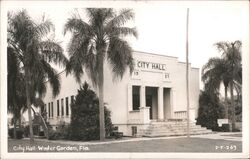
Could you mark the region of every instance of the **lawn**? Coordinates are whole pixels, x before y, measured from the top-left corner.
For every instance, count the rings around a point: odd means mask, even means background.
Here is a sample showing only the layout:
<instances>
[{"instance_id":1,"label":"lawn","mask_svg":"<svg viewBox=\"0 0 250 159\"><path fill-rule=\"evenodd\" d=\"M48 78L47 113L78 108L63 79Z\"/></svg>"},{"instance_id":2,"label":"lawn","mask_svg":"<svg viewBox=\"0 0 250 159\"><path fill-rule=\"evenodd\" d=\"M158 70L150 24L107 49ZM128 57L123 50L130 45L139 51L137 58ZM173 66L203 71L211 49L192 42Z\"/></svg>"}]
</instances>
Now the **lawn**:
<instances>
[{"instance_id":1,"label":"lawn","mask_svg":"<svg viewBox=\"0 0 250 159\"><path fill-rule=\"evenodd\" d=\"M37 141L32 145L30 145L29 140L9 140L8 147L8 152L217 152L242 152L242 142L236 141L231 141L216 139L211 139L197 138L193 137L189 139L185 138L157 139L141 141L134 141L118 143L114 143L97 145L63 144L56 143L52 143L47 140L41 141Z\"/></svg>"}]
</instances>

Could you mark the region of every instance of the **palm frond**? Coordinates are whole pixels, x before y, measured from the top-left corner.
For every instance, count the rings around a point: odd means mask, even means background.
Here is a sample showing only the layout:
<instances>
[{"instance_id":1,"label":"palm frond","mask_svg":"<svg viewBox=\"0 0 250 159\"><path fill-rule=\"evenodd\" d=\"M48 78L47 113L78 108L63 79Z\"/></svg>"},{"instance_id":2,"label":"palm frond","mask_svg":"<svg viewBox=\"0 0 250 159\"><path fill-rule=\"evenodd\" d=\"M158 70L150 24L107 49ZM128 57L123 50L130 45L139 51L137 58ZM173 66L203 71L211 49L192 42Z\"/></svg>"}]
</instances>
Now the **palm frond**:
<instances>
[{"instance_id":1,"label":"palm frond","mask_svg":"<svg viewBox=\"0 0 250 159\"><path fill-rule=\"evenodd\" d=\"M72 72L73 72L74 76L79 84L81 81L81 76L82 76L84 72L83 71L83 67L84 65L83 60L85 60L82 55L80 50L84 48L81 47L77 49L79 50L77 51L75 51L70 58L68 64L66 66L66 73L67 75Z\"/></svg>"},{"instance_id":2,"label":"palm frond","mask_svg":"<svg viewBox=\"0 0 250 159\"><path fill-rule=\"evenodd\" d=\"M91 35L92 31L93 32L91 28L88 23L84 22L81 18L75 15L74 17L68 19L64 27L64 36L69 30L69 32L76 33L81 33L82 36L86 36Z\"/></svg>"},{"instance_id":3,"label":"palm frond","mask_svg":"<svg viewBox=\"0 0 250 159\"><path fill-rule=\"evenodd\" d=\"M108 34L111 36L118 36L116 37L123 36L129 36L131 35L137 38L138 38L138 33L136 28L134 27L135 28L123 27L115 27L109 30L107 30Z\"/></svg>"},{"instance_id":4,"label":"palm frond","mask_svg":"<svg viewBox=\"0 0 250 159\"><path fill-rule=\"evenodd\" d=\"M111 38L110 41L109 49L107 53L108 56L107 57L111 65L113 73L114 73L115 77L120 77L122 78L125 72L128 65L130 68L131 73L132 72L134 67L133 62L132 49L127 42L119 38Z\"/></svg>"},{"instance_id":5,"label":"palm frond","mask_svg":"<svg viewBox=\"0 0 250 159\"><path fill-rule=\"evenodd\" d=\"M48 20L46 20L39 24L35 24L34 30L36 33L38 37L42 37L48 34L51 30L51 29L54 30L54 26L51 21L47 19Z\"/></svg>"},{"instance_id":6,"label":"palm frond","mask_svg":"<svg viewBox=\"0 0 250 159\"><path fill-rule=\"evenodd\" d=\"M53 94L54 97L59 94L61 86L60 83L60 78L57 73L55 69L51 67L49 63L48 63L44 60L40 61L42 62L44 71L46 74L48 78L48 80L52 88Z\"/></svg>"},{"instance_id":7,"label":"palm frond","mask_svg":"<svg viewBox=\"0 0 250 159\"><path fill-rule=\"evenodd\" d=\"M44 56L44 58L50 62L52 61L56 64L60 64L64 66L67 64L68 60L63 53L63 50L61 46L57 43L52 40L46 40L48 41L44 41L40 43L40 47L41 51Z\"/></svg>"},{"instance_id":8,"label":"palm frond","mask_svg":"<svg viewBox=\"0 0 250 159\"><path fill-rule=\"evenodd\" d=\"M134 12L130 9L122 9L119 14L115 17L109 22L108 23L106 27L109 28L119 27L123 26L126 22L132 19L134 19Z\"/></svg>"}]
</instances>

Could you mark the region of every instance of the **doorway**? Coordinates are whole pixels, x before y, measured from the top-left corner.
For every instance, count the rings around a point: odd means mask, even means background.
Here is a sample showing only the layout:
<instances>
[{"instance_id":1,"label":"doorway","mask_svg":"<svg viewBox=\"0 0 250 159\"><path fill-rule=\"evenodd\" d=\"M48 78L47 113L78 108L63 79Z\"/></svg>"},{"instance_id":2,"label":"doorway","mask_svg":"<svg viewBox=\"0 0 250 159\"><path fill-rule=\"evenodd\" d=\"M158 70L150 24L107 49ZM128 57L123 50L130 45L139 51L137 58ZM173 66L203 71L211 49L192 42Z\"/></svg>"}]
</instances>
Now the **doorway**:
<instances>
[{"instance_id":1,"label":"doorway","mask_svg":"<svg viewBox=\"0 0 250 159\"><path fill-rule=\"evenodd\" d=\"M146 106L149 107L150 107L150 112L149 110L150 114L150 119L152 119L152 95L146 95Z\"/></svg>"},{"instance_id":2,"label":"doorway","mask_svg":"<svg viewBox=\"0 0 250 159\"><path fill-rule=\"evenodd\" d=\"M157 119L158 117L158 88L156 87L146 87L146 106L149 107L150 107L149 114L151 120L153 119Z\"/></svg>"}]
</instances>

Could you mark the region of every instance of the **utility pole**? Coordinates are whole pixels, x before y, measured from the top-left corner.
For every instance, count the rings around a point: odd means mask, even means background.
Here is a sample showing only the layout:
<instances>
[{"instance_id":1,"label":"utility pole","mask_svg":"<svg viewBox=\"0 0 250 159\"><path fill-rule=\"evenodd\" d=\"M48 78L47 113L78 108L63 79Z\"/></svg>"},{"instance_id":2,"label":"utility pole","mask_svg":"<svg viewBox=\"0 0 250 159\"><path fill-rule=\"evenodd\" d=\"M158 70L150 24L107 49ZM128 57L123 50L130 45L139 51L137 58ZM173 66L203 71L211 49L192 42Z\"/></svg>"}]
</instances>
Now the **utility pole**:
<instances>
[{"instance_id":1,"label":"utility pole","mask_svg":"<svg viewBox=\"0 0 250 159\"><path fill-rule=\"evenodd\" d=\"M187 8L187 14L186 29L186 86L187 102L187 138L191 137L190 136L190 132L189 117L190 119L189 114L189 54L188 39L188 32L189 16L189 8Z\"/></svg>"}]
</instances>

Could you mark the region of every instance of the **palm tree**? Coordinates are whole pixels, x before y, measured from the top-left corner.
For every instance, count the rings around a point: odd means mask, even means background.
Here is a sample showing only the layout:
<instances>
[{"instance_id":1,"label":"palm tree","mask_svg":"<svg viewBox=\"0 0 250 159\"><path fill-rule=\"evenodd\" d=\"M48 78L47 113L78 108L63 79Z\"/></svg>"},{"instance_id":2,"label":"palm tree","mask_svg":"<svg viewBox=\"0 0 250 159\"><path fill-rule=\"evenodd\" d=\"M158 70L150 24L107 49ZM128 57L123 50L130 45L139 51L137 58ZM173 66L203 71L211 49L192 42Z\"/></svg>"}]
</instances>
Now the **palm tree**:
<instances>
[{"instance_id":1,"label":"palm tree","mask_svg":"<svg viewBox=\"0 0 250 159\"><path fill-rule=\"evenodd\" d=\"M225 64L228 70L228 77L230 92L231 103L232 117L231 116L232 124L232 128L234 131L235 127L235 107L234 90L238 91L240 86L241 88L242 77L242 73L241 54L241 48L242 44L241 41L235 41L233 42L222 42L216 43L217 48L222 54L222 58L225 59L226 63L227 64Z\"/></svg>"},{"instance_id":2,"label":"palm tree","mask_svg":"<svg viewBox=\"0 0 250 159\"><path fill-rule=\"evenodd\" d=\"M219 58L210 58L208 62L203 66L202 71L202 79L205 84L205 89L210 91L211 92L216 92L216 94L219 94L221 84L222 82L224 86L225 104L225 118L228 118L228 107L227 103L228 99L227 91L228 93L229 78L228 78L230 74L229 74L227 66L226 68L226 63L225 59Z\"/></svg>"},{"instance_id":3,"label":"palm tree","mask_svg":"<svg viewBox=\"0 0 250 159\"><path fill-rule=\"evenodd\" d=\"M104 97L103 90L104 78L103 67L105 59L111 65L113 74L115 78L122 78L128 66L130 68L130 72L132 72L134 66L133 65L132 49L129 44L123 37L130 35L137 37L137 32L135 28L125 27L124 24L129 20L134 19L134 13L129 9L123 9L117 14L113 9L109 8L101 8L97 9L89 8L85 10L89 19L85 22L78 13L69 18L65 25L64 33L68 32L68 31L72 33L72 37L68 49L69 55L70 57L69 62L66 68L68 74L72 72L79 83L80 79L83 74L83 68L84 66L91 79L94 86L98 86L99 96L100 140L105 140L104 109Z\"/></svg>"},{"instance_id":4,"label":"palm tree","mask_svg":"<svg viewBox=\"0 0 250 159\"><path fill-rule=\"evenodd\" d=\"M227 103L228 97L227 92L228 94L228 87L230 90L231 105L232 115L231 119L232 121L232 128L234 131L235 127L235 117L234 90L236 90L238 97L240 96L242 79L242 75L241 54L241 42L239 41L228 43L230 42L219 42L215 44L218 50L222 54L221 58L211 58L205 66L203 67L202 72L202 79L206 85L210 86L209 90L210 89L214 92L219 92L219 90L221 82L223 82L225 89L225 94L226 118L228 118L228 107Z\"/></svg>"},{"instance_id":5,"label":"palm tree","mask_svg":"<svg viewBox=\"0 0 250 159\"><path fill-rule=\"evenodd\" d=\"M35 96L39 95L40 96L44 95L46 89L44 81L48 78L52 87L54 96L58 95L60 88L60 82L56 72L54 68L50 66L49 62L66 65L68 59L64 56L63 51L59 44L52 40L43 40L45 35L47 35L53 28L53 24L48 20L43 17L42 23L35 23L28 14L26 10L22 10L15 13L8 13L8 49L7 54L10 54L10 50L14 53L18 60L20 69L24 76L25 88L26 105L28 108L29 125L30 135L30 141L33 142L34 140L33 136L33 132L31 110L31 105Z\"/></svg>"}]
</instances>

